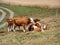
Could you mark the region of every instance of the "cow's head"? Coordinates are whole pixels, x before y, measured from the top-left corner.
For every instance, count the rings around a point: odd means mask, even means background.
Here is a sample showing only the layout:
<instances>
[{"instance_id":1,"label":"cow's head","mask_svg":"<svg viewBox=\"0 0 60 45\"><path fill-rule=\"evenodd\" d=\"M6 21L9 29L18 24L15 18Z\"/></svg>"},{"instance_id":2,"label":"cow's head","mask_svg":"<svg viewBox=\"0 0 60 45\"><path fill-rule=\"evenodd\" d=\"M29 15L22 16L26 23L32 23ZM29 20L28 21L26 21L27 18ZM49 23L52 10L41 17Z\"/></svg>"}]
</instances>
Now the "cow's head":
<instances>
[{"instance_id":1,"label":"cow's head","mask_svg":"<svg viewBox=\"0 0 60 45\"><path fill-rule=\"evenodd\" d=\"M41 31L41 25L38 23L32 23L29 28L29 31L34 31L32 30L37 31Z\"/></svg>"},{"instance_id":2,"label":"cow's head","mask_svg":"<svg viewBox=\"0 0 60 45\"><path fill-rule=\"evenodd\" d=\"M10 19L6 19L6 20L9 25L12 24L13 24L14 20L12 18Z\"/></svg>"}]
</instances>

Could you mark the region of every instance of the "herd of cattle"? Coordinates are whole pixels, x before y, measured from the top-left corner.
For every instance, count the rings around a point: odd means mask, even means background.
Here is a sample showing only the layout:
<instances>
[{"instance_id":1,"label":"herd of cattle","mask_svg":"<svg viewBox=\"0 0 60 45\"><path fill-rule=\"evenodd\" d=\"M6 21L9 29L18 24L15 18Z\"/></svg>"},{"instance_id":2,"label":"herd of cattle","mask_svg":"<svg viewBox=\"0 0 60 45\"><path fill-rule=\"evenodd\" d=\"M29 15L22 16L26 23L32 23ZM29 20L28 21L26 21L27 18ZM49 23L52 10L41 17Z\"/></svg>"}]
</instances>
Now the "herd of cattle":
<instances>
[{"instance_id":1,"label":"herd of cattle","mask_svg":"<svg viewBox=\"0 0 60 45\"><path fill-rule=\"evenodd\" d=\"M17 18L13 18L7 19L8 28L8 32L10 32L12 30L15 32L16 29L15 29L18 25L20 31L20 29L21 25L23 27L22 30L24 32L26 32L26 30L31 31L35 31L40 32L38 31L45 32L43 31L47 29L47 25L42 26L39 19L36 19L24 17L21 17Z\"/></svg>"}]
</instances>

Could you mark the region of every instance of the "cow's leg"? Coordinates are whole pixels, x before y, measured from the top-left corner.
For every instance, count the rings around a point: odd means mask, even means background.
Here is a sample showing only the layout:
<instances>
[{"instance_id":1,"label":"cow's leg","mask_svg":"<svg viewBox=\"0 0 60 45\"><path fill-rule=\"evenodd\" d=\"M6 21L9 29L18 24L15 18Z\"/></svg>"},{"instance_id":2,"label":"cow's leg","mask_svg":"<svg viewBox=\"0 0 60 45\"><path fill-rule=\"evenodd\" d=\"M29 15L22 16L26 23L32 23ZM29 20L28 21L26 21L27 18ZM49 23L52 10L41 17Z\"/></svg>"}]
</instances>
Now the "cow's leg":
<instances>
[{"instance_id":1,"label":"cow's leg","mask_svg":"<svg viewBox=\"0 0 60 45\"><path fill-rule=\"evenodd\" d=\"M26 32L27 31L29 30L29 26L27 24L25 27Z\"/></svg>"},{"instance_id":2,"label":"cow's leg","mask_svg":"<svg viewBox=\"0 0 60 45\"><path fill-rule=\"evenodd\" d=\"M18 27L20 31L20 26L18 26Z\"/></svg>"},{"instance_id":3,"label":"cow's leg","mask_svg":"<svg viewBox=\"0 0 60 45\"><path fill-rule=\"evenodd\" d=\"M23 26L23 32L27 32L25 30L25 26Z\"/></svg>"},{"instance_id":4,"label":"cow's leg","mask_svg":"<svg viewBox=\"0 0 60 45\"><path fill-rule=\"evenodd\" d=\"M10 29L8 26L8 31L9 33Z\"/></svg>"},{"instance_id":5,"label":"cow's leg","mask_svg":"<svg viewBox=\"0 0 60 45\"><path fill-rule=\"evenodd\" d=\"M12 30L12 26L10 26L10 32Z\"/></svg>"},{"instance_id":6,"label":"cow's leg","mask_svg":"<svg viewBox=\"0 0 60 45\"><path fill-rule=\"evenodd\" d=\"M15 24L14 29L17 27Z\"/></svg>"},{"instance_id":7,"label":"cow's leg","mask_svg":"<svg viewBox=\"0 0 60 45\"><path fill-rule=\"evenodd\" d=\"M15 24L13 24L13 27L12 25L13 28L14 33L15 31Z\"/></svg>"},{"instance_id":8,"label":"cow's leg","mask_svg":"<svg viewBox=\"0 0 60 45\"><path fill-rule=\"evenodd\" d=\"M24 28L23 27L23 32L26 32Z\"/></svg>"},{"instance_id":9,"label":"cow's leg","mask_svg":"<svg viewBox=\"0 0 60 45\"><path fill-rule=\"evenodd\" d=\"M41 28L41 32L44 32L44 30L45 29Z\"/></svg>"},{"instance_id":10,"label":"cow's leg","mask_svg":"<svg viewBox=\"0 0 60 45\"><path fill-rule=\"evenodd\" d=\"M8 32L12 31L11 30L11 26L8 26Z\"/></svg>"}]
</instances>

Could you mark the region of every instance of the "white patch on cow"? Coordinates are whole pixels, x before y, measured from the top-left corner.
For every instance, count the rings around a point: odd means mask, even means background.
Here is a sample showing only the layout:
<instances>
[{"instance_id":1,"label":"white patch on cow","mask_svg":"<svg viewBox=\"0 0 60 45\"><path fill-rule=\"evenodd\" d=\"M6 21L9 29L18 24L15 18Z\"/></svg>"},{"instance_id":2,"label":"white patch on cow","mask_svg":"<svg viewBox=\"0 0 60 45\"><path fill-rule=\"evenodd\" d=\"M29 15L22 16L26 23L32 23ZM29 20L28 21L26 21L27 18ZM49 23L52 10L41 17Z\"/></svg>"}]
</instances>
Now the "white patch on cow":
<instances>
[{"instance_id":1,"label":"white patch on cow","mask_svg":"<svg viewBox=\"0 0 60 45\"><path fill-rule=\"evenodd\" d=\"M44 28L45 30L46 26L45 24L43 28Z\"/></svg>"},{"instance_id":2,"label":"white patch on cow","mask_svg":"<svg viewBox=\"0 0 60 45\"><path fill-rule=\"evenodd\" d=\"M40 25L42 24L39 22L35 22L38 23Z\"/></svg>"},{"instance_id":3,"label":"white patch on cow","mask_svg":"<svg viewBox=\"0 0 60 45\"><path fill-rule=\"evenodd\" d=\"M31 22L34 23L34 22L33 18L30 18Z\"/></svg>"},{"instance_id":4,"label":"white patch on cow","mask_svg":"<svg viewBox=\"0 0 60 45\"><path fill-rule=\"evenodd\" d=\"M38 28L38 27L33 25L34 30L35 29Z\"/></svg>"}]
</instances>

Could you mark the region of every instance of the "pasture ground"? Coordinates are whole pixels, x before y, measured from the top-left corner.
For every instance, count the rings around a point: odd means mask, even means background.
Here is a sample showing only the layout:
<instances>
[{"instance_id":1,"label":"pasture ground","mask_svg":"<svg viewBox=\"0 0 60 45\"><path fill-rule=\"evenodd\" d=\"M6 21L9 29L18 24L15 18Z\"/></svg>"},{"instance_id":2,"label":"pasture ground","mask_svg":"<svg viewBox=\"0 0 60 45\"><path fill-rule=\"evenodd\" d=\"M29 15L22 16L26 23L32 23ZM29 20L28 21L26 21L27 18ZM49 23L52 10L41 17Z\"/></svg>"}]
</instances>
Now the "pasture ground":
<instances>
[{"instance_id":1,"label":"pasture ground","mask_svg":"<svg viewBox=\"0 0 60 45\"><path fill-rule=\"evenodd\" d=\"M0 30L0 45L60 45L60 9L58 9L57 18L56 15L56 9L42 8L37 7L33 7L19 6L13 6L4 4L0 4L0 6L1 6L11 9L13 12L14 10L15 16L16 17L22 16L29 17L37 18L41 19L41 22L43 22L47 24L48 24L48 29L44 31L46 32L27 32L25 33L17 31L15 32L7 32L7 27L5 27L1 29ZM1 22L0 24L2 24L5 22L6 18L10 17L8 16L9 14L7 11L7 15L4 20L3 23Z\"/></svg>"}]
</instances>

